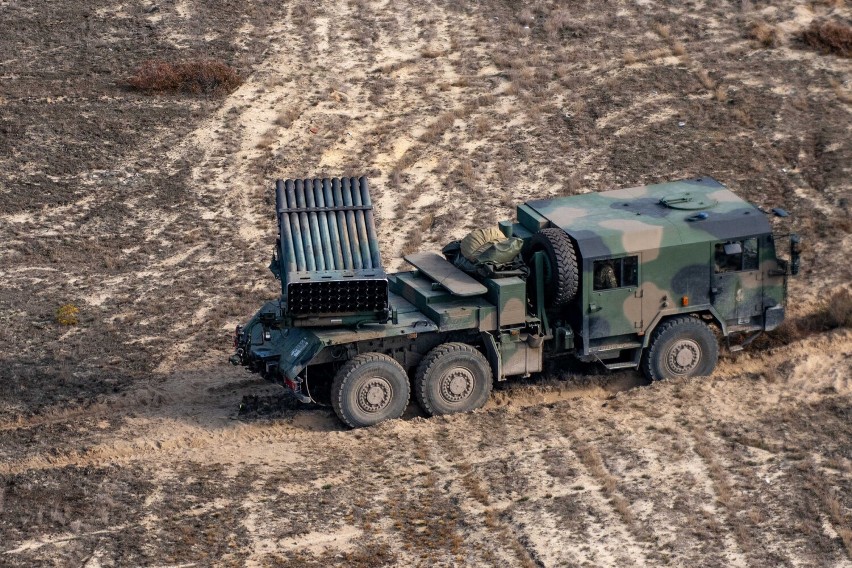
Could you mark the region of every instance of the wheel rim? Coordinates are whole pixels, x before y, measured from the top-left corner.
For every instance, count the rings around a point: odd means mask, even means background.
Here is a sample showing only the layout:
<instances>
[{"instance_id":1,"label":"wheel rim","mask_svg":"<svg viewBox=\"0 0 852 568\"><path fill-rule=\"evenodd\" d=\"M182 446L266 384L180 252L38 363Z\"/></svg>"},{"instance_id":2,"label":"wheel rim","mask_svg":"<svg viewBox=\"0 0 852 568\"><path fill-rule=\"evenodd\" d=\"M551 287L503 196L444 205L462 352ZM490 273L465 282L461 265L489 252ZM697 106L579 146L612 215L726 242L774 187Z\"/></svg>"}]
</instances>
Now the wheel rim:
<instances>
[{"instance_id":1,"label":"wheel rim","mask_svg":"<svg viewBox=\"0 0 852 568\"><path fill-rule=\"evenodd\" d=\"M365 381L358 391L358 405L361 410L367 413L374 413L379 412L389 405L393 397L393 388L389 381L381 377L371 377Z\"/></svg>"},{"instance_id":2,"label":"wheel rim","mask_svg":"<svg viewBox=\"0 0 852 568\"><path fill-rule=\"evenodd\" d=\"M473 391L476 381L472 372L464 367L456 367L447 372L442 379L441 384L441 395L447 402L456 403L464 400L470 396Z\"/></svg>"},{"instance_id":3,"label":"wheel rim","mask_svg":"<svg viewBox=\"0 0 852 568\"><path fill-rule=\"evenodd\" d=\"M542 248L538 248L534 252L544 252L543 261L543 274L544 282L546 286L550 286L553 279L553 274L554 270L552 265L550 256L546 250Z\"/></svg>"},{"instance_id":4,"label":"wheel rim","mask_svg":"<svg viewBox=\"0 0 852 568\"><path fill-rule=\"evenodd\" d=\"M679 375L685 375L690 373L697 368L701 360L701 349L699 345L696 341L689 339L679 339L669 350L666 362L668 369L672 374Z\"/></svg>"}]
</instances>

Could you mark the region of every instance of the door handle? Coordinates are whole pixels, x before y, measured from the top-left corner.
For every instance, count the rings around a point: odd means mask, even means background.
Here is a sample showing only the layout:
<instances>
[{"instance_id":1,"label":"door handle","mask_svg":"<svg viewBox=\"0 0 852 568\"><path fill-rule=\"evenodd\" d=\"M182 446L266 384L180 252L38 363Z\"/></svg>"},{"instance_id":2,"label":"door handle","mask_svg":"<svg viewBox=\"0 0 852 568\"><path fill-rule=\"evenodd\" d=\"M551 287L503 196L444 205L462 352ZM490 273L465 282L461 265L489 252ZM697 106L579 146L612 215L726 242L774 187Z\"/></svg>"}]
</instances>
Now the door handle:
<instances>
[{"instance_id":1,"label":"door handle","mask_svg":"<svg viewBox=\"0 0 852 568\"><path fill-rule=\"evenodd\" d=\"M589 306L589 312L592 313L597 312L602 310L602 306L600 306L594 303L590 303Z\"/></svg>"}]
</instances>

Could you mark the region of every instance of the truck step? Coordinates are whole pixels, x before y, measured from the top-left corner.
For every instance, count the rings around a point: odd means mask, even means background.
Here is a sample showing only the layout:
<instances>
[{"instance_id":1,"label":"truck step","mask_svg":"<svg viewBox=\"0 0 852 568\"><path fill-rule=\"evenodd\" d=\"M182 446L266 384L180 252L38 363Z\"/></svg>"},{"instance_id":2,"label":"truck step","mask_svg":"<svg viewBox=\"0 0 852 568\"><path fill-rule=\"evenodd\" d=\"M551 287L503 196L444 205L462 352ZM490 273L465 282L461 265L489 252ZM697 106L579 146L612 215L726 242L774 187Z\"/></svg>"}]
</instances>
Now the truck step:
<instances>
[{"instance_id":1,"label":"truck step","mask_svg":"<svg viewBox=\"0 0 852 568\"><path fill-rule=\"evenodd\" d=\"M637 363L631 361L627 361L629 362L604 363L605 367L610 370L633 368L637 367Z\"/></svg>"},{"instance_id":2,"label":"truck step","mask_svg":"<svg viewBox=\"0 0 852 568\"><path fill-rule=\"evenodd\" d=\"M626 343L610 344L603 345L591 347L590 346L589 353L597 353L621 350L629 349L642 348L642 342L624 342Z\"/></svg>"}]
</instances>

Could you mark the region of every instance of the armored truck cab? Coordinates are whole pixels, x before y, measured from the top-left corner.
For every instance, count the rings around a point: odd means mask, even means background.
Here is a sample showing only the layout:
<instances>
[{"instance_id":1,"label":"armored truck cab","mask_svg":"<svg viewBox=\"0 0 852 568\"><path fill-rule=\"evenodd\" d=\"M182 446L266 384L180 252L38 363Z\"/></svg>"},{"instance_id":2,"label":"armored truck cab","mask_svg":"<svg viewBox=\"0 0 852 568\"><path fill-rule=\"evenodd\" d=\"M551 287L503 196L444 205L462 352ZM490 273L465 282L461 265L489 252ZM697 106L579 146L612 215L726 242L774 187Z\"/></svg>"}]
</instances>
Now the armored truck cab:
<instances>
[{"instance_id":1,"label":"armored truck cab","mask_svg":"<svg viewBox=\"0 0 852 568\"><path fill-rule=\"evenodd\" d=\"M560 258L553 255L555 280L547 283L558 291L568 288L555 314L574 329L578 356L601 360L611 368L637 366L661 320L682 315L696 315L715 324L724 337L736 332L750 333L773 329L783 321L787 267L775 254L775 241L768 220L762 212L711 178L697 178L674 182L546 200L530 201L518 207L518 222L501 224L505 233L532 240L535 234L544 235L552 241L546 249L569 251ZM576 278L572 266L562 267L559 263L576 264Z\"/></svg>"},{"instance_id":2,"label":"armored truck cab","mask_svg":"<svg viewBox=\"0 0 852 568\"><path fill-rule=\"evenodd\" d=\"M638 368L650 379L711 374L718 357L718 337L741 339L730 347L739 350L761 332L775 328L783 320L787 277L798 271L798 237L790 236L790 262L776 257L776 242L765 214L710 178L697 178L648 186L527 202L517 207L517 220L501 222L498 230L474 232L438 253L420 252L406 257L413 270L386 275L381 263L366 178L279 181L276 188L279 234L271 269L282 282L282 294L236 330L234 362L290 389L300 400L331 404L339 418L350 427L367 426L402 415L412 394L428 415L476 410L487 402L494 381L540 372L546 358L573 356L611 368Z\"/></svg>"}]
</instances>

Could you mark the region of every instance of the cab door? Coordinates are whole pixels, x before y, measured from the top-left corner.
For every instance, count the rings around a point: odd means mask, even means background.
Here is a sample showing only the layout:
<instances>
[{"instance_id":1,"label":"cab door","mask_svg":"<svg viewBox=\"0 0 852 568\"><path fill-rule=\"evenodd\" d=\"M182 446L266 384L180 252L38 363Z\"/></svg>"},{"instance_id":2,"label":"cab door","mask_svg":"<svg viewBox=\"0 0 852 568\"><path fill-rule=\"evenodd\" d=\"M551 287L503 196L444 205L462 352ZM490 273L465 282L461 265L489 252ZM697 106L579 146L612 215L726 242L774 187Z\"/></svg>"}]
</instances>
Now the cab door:
<instances>
[{"instance_id":1,"label":"cab door","mask_svg":"<svg viewBox=\"0 0 852 568\"><path fill-rule=\"evenodd\" d=\"M711 286L711 300L720 317L729 324L738 325L749 325L752 317L761 315L763 301L762 294L762 279L759 267L758 238L715 242L713 251L714 267Z\"/></svg>"},{"instance_id":2,"label":"cab door","mask_svg":"<svg viewBox=\"0 0 852 568\"><path fill-rule=\"evenodd\" d=\"M642 329L642 304L639 278L640 254L616 258L600 259L592 262L591 278L591 282L585 283L590 291L586 308L588 316L589 339L598 339L635 333Z\"/></svg>"}]
</instances>

